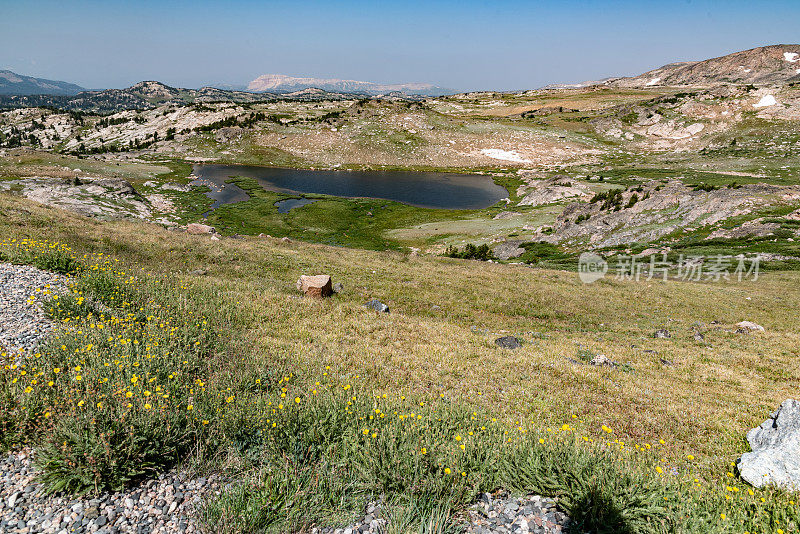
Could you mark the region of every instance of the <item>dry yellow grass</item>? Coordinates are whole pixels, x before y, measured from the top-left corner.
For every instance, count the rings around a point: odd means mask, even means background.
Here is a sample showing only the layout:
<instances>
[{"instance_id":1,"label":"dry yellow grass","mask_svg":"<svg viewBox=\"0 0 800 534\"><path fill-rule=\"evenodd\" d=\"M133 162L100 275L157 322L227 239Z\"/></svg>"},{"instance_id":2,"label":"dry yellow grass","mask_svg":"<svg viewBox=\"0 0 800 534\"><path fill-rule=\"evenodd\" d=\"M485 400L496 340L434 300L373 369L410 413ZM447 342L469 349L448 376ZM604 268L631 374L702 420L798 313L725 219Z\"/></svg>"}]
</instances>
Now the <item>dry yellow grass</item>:
<instances>
[{"instance_id":1,"label":"dry yellow grass","mask_svg":"<svg viewBox=\"0 0 800 534\"><path fill-rule=\"evenodd\" d=\"M800 303L800 272L774 272L747 283L620 282L608 279L586 287L574 273L433 257L419 257L257 238L213 240L168 231L139 221L102 223L0 194L0 238L29 237L70 243L76 251L104 251L131 265L155 273L176 273L190 283L219 290L232 325L249 340L242 350L269 354L276 365L286 364L304 373L314 373L326 365L360 375L381 393L464 398L487 406L502 418L536 421L539 426L562 424L576 414L588 433L610 425L616 438L636 444L664 439L673 455L693 454L716 466L734 459L742 449L744 432L760 422L785 398L797 395L798 378L796 312ZM329 273L346 287L342 293L323 303L299 298L293 283L303 274ZM630 366L632 370L598 368L571 363L580 346ZM492 341L507 332L527 341L520 350L499 350ZM765 326L766 333L746 335L734 333L733 323L747 319ZM390 315L370 313L362 303L377 297L393 308ZM691 339L693 323L704 323L705 344ZM652 339L653 332L664 326L672 332L672 339ZM208 276L194 277L180 273L199 268L208 269ZM664 367L661 357L675 364Z\"/></svg>"}]
</instances>

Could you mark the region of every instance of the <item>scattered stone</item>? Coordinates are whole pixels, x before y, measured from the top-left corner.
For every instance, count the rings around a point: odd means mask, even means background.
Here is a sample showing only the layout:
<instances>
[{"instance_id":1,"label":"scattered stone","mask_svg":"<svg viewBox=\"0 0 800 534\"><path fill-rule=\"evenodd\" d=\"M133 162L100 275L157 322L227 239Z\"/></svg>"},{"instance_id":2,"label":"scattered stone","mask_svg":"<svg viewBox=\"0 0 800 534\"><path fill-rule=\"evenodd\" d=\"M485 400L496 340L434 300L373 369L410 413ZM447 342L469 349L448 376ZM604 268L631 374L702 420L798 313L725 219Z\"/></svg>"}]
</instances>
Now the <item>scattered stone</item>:
<instances>
[{"instance_id":1,"label":"scattered stone","mask_svg":"<svg viewBox=\"0 0 800 534\"><path fill-rule=\"evenodd\" d=\"M387 305L376 299L373 299L363 305L366 307L380 313L388 313L391 311Z\"/></svg>"},{"instance_id":2,"label":"scattered stone","mask_svg":"<svg viewBox=\"0 0 800 534\"><path fill-rule=\"evenodd\" d=\"M603 354L597 354L590 360L589 364L595 366L605 366L614 367L618 364Z\"/></svg>"},{"instance_id":3,"label":"scattered stone","mask_svg":"<svg viewBox=\"0 0 800 534\"><path fill-rule=\"evenodd\" d=\"M292 243L292 240L288 237L283 237L282 239L281 237L281 242L286 243Z\"/></svg>"},{"instance_id":4,"label":"scattered stone","mask_svg":"<svg viewBox=\"0 0 800 534\"><path fill-rule=\"evenodd\" d=\"M756 331L760 332L764 332L766 330L762 326L750 321L743 321L736 324L737 329L737 333L746 333Z\"/></svg>"},{"instance_id":5,"label":"scattered stone","mask_svg":"<svg viewBox=\"0 0 800 534\"><path fill-rule=\"evenodd\" d=\"M511 336L503 336L495 340L495 345L501 348L513 350L520 348L522 344L521 340L515 337Z\"/></svg>"},{"instance_id":6,"label":"scattered stone","mask_svg":"<svg viewBox=\"0 0 800 534\"><path fill-rule=\"evenodd\" d=\"M654 331L653 337L657 339L664 339L671 338L671 335L669 331L665 329L660 329L655 332Z\"/></svg>"},{"instance_id":7,"label":"scattered stone","mask_svg":"<svg viewBox=\"0 0 800 534\"><path fill-rule=\"evenodd\" d=\"M746 438L753 452L743 454L738 462L738 469L743 479L752 485L759 488L768 485L775 485L790 491L800 491L800 402L794 399L787 399L781 405L769 418L758 427L749 431Z\"/></svg>"},{"instance_id":8,"label":"scattered stone","mask_svg":"<svg viewBox=\"0 0 800 534\"><path fill-rule=\"evenodd\" d=\"M344 287L342 283L340 282L336 282L338 283L333 284L332 288L335 293L341 293L343 290L344 292Z\"/></svg>"},{"instance_id":9,"label":"scattered stone","mask_svg":"<svg viewBox=\"0 0 800 534\"><path fill-rule=\"evenodd\" d=\"M196 276L202 276L206 275L208 271L204 269L196 269L188 272L189 275Z\"/></svg>"},{"instance_id":10,"label":"scattered stone","mask_svg":"<svg viewBox=\"0 0 800 534\"><path fill-rule=\"evenodd\" d=\"M216 233L216 229L212 226L207 225L198 223L191 223L187 225L187 233L191 235L207 235Z\"/></svg>"},{"instance_id":11,"label":"scattered stone","mask_svg":"<svg viewBox=\"0 0 800 534\"><path fill-rule=\"evenodd\" d=\"M672 366L674 365L672 361L662 358L661 357L660 362L663 366Z\"/></svg>"},{"instance_id":12,"label":"scattered stone","mask_svg":"<svg viewBox=\"0 0 800 534\"><path fill-rule=\"evenodd\" d=\"M703 334L698 332L693 335L693 339L696 341L701 342L705 339Z\"/></svg>"},{"instance_id":13,"label":"scattered stone","mask_svg":"<svg viewBox=\"0 0 800 534\"><path fill-rule=\"evenodd\" d=\"M297 289L307 296L318 298L330 297L333 293L331 277L328 275L315 275L311 276L307 275L302 275L298 280L296 284Z\"/></svg>"}]
</instances>

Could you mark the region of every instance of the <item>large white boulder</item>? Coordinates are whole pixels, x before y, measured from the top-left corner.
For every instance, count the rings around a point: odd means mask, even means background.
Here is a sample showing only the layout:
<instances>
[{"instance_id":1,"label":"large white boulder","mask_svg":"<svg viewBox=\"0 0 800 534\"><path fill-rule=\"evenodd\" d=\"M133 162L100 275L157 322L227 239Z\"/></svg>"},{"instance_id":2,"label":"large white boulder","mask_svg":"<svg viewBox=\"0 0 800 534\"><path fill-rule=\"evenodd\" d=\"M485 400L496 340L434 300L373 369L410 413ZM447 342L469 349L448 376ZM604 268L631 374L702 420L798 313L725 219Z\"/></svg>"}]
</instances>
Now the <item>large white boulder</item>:
<instances>
[{"instance_id":1,"label":"large white boulder","mask_svg":"<svg viewBox=\"0 0 800 534\"><path fill-rule=\"evenodd\" d=\"M786 399L771 416L758 427L749 431L746 438L753 452L743 454L738 463L738 469L743 479L758 488L768 485L775 485L791 491L800 491L800 402L794 399Z\"/></svg>"}]
</instances>

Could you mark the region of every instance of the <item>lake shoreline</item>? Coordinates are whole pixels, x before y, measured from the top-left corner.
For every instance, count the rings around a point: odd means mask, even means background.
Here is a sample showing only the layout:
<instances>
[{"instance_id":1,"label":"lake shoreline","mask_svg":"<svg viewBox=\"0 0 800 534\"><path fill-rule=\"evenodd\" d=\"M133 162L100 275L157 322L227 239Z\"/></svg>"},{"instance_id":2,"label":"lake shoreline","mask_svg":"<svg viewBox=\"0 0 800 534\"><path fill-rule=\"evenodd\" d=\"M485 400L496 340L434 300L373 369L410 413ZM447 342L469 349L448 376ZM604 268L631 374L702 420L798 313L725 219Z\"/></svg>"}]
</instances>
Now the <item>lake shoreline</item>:
<instances>
[{"instance_id":1,"label":"lake shoreline","mask_svg":"<svg viewBox=\"0 0 800 534\"><path fill-rule=\"evenodd\" d=\"M194 164L191 185L206 185L210 190L205 194L214 200L212 210L224 205L249 200L249 194L229 182L234 178L253 178L264 190L291 195L315 195L354 199L371 199L393 201L419 208L436 209L486 209L509 197L508 189L496 183L490 176L412 171L382 171L314 170L244 165Z\"/></svg>"}]
</instances>

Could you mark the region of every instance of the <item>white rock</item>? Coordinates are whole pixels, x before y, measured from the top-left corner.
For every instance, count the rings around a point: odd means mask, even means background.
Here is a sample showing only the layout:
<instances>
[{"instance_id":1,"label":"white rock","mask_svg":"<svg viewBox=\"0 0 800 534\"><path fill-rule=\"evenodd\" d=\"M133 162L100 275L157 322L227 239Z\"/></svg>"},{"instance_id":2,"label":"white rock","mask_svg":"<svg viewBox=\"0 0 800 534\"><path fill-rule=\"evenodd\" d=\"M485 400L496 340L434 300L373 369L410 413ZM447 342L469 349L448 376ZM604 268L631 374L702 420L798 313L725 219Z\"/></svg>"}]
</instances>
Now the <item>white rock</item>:
<instances>
[{"instance_id":1,"label":"white rock","mask_svg":"<svg viewBox=\"0 0 800 534\"><path fill-rule=\"evenodd\" d=\"M800 490L800 402L788 398L771 416L758 427L751 430L746 436L752 452L743 454L738 463L738 469L743 479L754 486L759 487L772 484L791 491Z\"/></svg>"},{"instance_id":2,"label":"white rock","mask_svg":"<svg viewBox=\"0 0 800 534\"><path fill-rule=\"evenodd\" d=\"M753 105L754 108L769 107L777 104L777 101L773 95L766 95L761 98L759 102Z\"/></svg>"},{"instance_id":3,"label":"white rock","mask_svg":"<svg viewBox=\"0 0 800 534\"><path fill-rule=\"evenodd\" d=\"M749 321L743 321L736 324L739 329L753 331L758 331L762 332L765 331L764 327L753 322Z\"/></svg>"}]
</instances>

